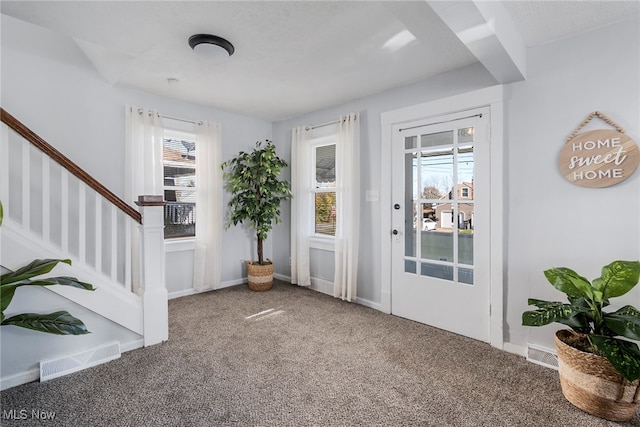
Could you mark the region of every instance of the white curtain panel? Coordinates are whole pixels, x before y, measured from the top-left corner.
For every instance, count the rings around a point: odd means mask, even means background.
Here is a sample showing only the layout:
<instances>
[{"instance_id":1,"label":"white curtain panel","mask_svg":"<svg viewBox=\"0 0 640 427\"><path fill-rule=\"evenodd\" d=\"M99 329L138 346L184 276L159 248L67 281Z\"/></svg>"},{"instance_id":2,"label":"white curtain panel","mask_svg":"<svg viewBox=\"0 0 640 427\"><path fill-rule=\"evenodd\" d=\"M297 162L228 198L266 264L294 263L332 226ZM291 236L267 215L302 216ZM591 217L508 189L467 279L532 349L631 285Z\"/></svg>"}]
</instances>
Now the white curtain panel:
<instances>
[{"instance_id":1,"label":"white curtain panel","mask_svg":"<svg viewBox=\"0 0 640 427\"><path fill-rule=\"evenodd\" d=\"M359 242L360 204L360 147L359 114L353 113L340 118L337 125L336 152L336 219L334 296L347 301L354 301L356 297Z\"/></svg>"},{"instance_id":2,"label":"white curtain panel","mask_svg":"<svg viewBox=\"0 0 640 427\"><path fill-rule=\"evenodd\" d=\"M196 123L196 228L193 287L198 291L202 291L219 288L221 281L221 269L222 249L221 232L223 228L222 207L222 172L220 168L221 160L221 134L219 124L205 121Z\"/></svg>"},{"instance_id":3,"label":"white curtain panel","mask_svg":"<svg viewBox=\"0 0 640 427\"><path fill-rule=\"evenodd\" d=\"M310 273L309 248L310 221L313 213L310 206L311 186L312 178L310 174L311 151L309 143L309 130L303 127L297 127L292 130L292 160L291 165L292 177L291 181L293 197L291 204L291 282L300 286L311 286Z\"/></svg>"},{"instance_id":4,"label":"white curtain panel","mask_svg":"<svg viewBox=\"0 0 640 427\"><path fill-rule=\"evenodd\" d=\"M145 108L127 105L125 111L126 138L125 143L125 201L134 207L139 195L163 195L162 141L163 131L162 119L158 112ZM131 235L132 251L132 287L135 292L139 291L141 283L140 270L140 248L139 231L137 227L133 227Z\"/></svg>"},{"instance_id":5,"label":"white curtain panel","mask_svg":"<svg viewBox=\"0 0 640 427\"><path fill-rule=\"evenodd\" d=\"M140 108L133 106L126 106L126 140L125 163L125 197L127 202L133 205L139 195L163 195L162 145L163 129L162 119L158 112L145 108Z\"/></svg>"}]
</instances>

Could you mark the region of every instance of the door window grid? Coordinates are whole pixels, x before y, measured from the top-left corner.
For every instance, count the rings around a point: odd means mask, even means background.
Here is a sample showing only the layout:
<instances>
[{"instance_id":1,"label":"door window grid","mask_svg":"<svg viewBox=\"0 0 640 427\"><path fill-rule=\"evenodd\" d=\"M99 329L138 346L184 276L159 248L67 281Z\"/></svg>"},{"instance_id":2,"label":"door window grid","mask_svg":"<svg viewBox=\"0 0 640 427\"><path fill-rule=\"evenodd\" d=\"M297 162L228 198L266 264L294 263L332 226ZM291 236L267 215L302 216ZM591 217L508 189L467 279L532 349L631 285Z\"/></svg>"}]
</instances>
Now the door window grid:
<instances>
[{"instance_id":1,"label":"door window grid","mask_svg":"<svg viewBox=\"0 0 640 427\"><path fill-rule=\"evenodd\" d=\"M473 213L473 127L467 127L421 135L420 140L422 149L417 146L418 137L414 135L405 137L405 167L412 171L407 174L406 189L413 189L410 197L406 197L407 202L413 202L412 212L405 219L406 229L411 224L414 245L406 244L405 263L405 272L432 276L429 270L440 270L436 277L465 284L473 284L473 227L472 223ZM450 211L441 210L441 217L438 222L441 227L446 215L451 215L451 252L443 259L430 259L424 248L423 233L429 231L428 210L436 204L443 206L450 203ZM438 190L424 185L422 167L425 163L432 167L450 167L452 181L446 202L441 198L433 198L438 195ZM462 197L470 216L460 208ZM419 223L424 220L424 225Z\"/></svg>"}]
</instances>

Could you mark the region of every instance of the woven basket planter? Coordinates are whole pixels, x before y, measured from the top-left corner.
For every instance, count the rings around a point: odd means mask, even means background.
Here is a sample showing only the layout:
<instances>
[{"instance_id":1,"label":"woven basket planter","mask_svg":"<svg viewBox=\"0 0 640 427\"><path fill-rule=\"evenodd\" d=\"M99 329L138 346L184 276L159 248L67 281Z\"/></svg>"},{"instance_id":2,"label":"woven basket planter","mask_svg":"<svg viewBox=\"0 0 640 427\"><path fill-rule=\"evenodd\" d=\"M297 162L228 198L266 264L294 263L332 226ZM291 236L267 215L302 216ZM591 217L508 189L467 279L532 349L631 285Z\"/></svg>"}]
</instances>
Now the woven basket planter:
<instances>
[{"instance_id":1,"label":"woven basket planter","mask_svg":"<svg viewBox=\"0 0 640 427\"><path fill-rule=\"evenodd\" d=\"M632 419L635 415L640 402L640 379L630 383L616 372L606 358L593 354L581 351L567 344L577 334L570 330L561 330L556 333L555 340L558 355L560 383L563 394L567 400L577 407L595 416L614 421L626 421Z\"/></svg>"},{"instance_id":2,"label":"woven basket planter","mask_svg":"<svg viewBox=\"0 0 640 427\"><path fill-rule=\"evenodd\" d=\"M263 265L255 264L251 261L246 261L249 288L254 291L266 291L272 288L273 281L274 263L269 259L266 260L271 264Z\"/></svg>"}]
</instances>

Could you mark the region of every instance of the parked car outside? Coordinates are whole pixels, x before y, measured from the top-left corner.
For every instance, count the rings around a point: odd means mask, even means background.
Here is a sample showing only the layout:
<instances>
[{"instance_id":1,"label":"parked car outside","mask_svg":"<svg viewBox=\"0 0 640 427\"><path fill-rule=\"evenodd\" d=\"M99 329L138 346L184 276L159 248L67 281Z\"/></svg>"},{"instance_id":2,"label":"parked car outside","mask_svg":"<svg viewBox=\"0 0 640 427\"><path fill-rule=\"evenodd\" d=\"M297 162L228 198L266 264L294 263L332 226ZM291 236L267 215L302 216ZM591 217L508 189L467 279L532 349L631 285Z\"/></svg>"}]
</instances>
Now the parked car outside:
<instances>
[{"instance_id":1,"label":"parked car outside","mask_svg":"<svg viewBox=\"0 0 640 427\"><path fill-rule=\"evenodd\" d=\"M430 231L435 230L436 226L436 221L433 220L429 218L423 218L423 231Z\"/></svg>"}]
</instances>

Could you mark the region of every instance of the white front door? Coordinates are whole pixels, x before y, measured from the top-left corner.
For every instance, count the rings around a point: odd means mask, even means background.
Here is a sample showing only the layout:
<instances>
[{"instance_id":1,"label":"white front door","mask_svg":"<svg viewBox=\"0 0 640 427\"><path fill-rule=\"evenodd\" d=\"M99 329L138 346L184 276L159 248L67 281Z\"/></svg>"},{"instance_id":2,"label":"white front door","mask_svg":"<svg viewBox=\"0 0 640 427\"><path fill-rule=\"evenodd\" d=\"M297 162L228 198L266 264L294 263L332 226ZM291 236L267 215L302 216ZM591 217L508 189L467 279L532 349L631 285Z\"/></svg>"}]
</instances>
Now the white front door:
<instances>
[{"instance_id":1,"label":"white front door","mask_svg":"<svg viewBox=\"0 0 640 427\"><path fill-rule=\"evenodd\" d=\"M391 310L393 314L486 342L490 342L490 183L489 108L482 108L401 125L394 125L392 137L392 259ZM435 230L427 230L422 226L423 218L430 218L437 222Z\"/></svg>"}]
</instances>

